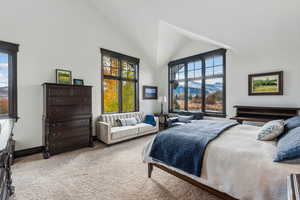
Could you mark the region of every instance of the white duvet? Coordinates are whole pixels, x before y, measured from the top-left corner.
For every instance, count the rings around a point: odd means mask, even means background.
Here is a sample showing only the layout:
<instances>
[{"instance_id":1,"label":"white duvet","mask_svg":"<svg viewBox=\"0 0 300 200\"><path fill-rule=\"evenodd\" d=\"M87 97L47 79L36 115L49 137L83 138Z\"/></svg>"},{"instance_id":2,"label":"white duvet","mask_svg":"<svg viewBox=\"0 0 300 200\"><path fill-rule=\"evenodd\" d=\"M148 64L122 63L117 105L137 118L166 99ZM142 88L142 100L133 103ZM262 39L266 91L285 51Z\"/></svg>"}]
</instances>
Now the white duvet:
<instances>
[{"instance_id":1,"label":"white duvet","mask_svg":"<svg viewBox=\"0 0 300 200\"><path fill-rule=\"evenodd\" d=\"M256 140L257 134L259 127L248 125L238 125L226 131L208 145L204 157L201 177L197 177L186 173L180 170L168 166L167 167L190 177L203 184L205 184L222 192L224 192L238 199L249 200L268 200L270 199L279 200L287 198L286 177L292 173L300 173L300 164L277 163L273 162L273 158L276 151L276 142L270 141L260 141ZM152 143L150 140L143 153L143 158L145 162L151 162L155 163L149 155Z\"/></svg>"}]
</instances>

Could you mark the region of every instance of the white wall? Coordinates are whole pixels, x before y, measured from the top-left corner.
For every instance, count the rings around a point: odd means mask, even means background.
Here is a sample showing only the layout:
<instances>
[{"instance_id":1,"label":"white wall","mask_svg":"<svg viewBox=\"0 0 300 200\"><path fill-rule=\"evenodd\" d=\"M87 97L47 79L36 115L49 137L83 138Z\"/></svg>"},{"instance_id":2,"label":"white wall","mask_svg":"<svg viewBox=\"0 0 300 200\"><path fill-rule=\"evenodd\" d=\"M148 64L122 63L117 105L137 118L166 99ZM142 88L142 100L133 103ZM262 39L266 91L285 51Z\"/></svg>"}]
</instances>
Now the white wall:
<instances>
[{"instance_id":1,"label":"white wall","mask_svg":"<svg viewBox=\"0 0 300 200\"><path fill-rule=\"evenodd\" d=\"M0 23L0 40L21 44L18 56L18 104L19 114L21 118L15 128L15 132L16 146L17 150L40 146L42 145L42 89L41 84L45 82L55 82L55 68L61 68L71 70L74 78L79 78L84 79L86 85L93 85L93 116L96 118L101 113L100 62L100 47L106 48L136 57L141 58L140 69L140 86L145 85L155 85L153 69L154 64L150 60L143 59L143 55L131 45L123 35L120 35L118 29L107 24L105 20L82 0L29 0L23 1L12 0L1 2ZM143 101L141 97L142 91L140 88L140 109L146 113L151 113L155 108L157 103L154 101Z\"/></svg>"},{"instance_id":2,"label":"white wall","mask_svg":"<svg viewBox=\"0 0 300 200\"><path fill-rule=\"evenodd\" d=\"M226 104L228 117L234 116L235 112L234 105L273 106L300 107L300 94L299 90L300 82L300 68L299 55L300 49L288 49L281 51L279 47L278 49L269 49L268 51L262 52L243 53L237 50L231 51L227 51L227 71L226 84L227 100ZM284 71L284 96L248 96L248 74L280 71ZM193 41L189 43L184 47L178 50L176 55L169 59L173 60L201 53L220 48L219 47L200 42ZM161 95L168 95L168 90L167 79L163 79L161 78L160 87L164 89ZM166 77L168 72L166 63L162 68L161 77Z\"/></svg>"}]
</instances>

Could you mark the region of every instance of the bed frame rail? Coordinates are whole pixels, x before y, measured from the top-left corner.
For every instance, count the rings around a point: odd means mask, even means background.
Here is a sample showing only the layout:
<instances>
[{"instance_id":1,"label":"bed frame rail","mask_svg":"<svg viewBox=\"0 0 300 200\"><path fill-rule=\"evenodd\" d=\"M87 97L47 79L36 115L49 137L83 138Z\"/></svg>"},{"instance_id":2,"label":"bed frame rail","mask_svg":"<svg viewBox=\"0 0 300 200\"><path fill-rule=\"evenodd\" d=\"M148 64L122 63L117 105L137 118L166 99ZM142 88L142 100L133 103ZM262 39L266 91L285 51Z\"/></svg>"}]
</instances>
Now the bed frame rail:
<instances>
[{"instance_id":1,"label":"bed frame rail","mask_svg":"<svg viewBox=\"0 0 300 200\"><path fill-rule=\"evenodd\" d=\"M208 192L222 199L227 200L239 200L235 198L234 198L227 194L214 189L210 187L200 183L193 179L189 177L179 173L164 166L156 163L148 163L148 178L152 178L151 177L153 169L154 166L164 171L177 177L178 178L183 180L195 186L207 191Z\"/></svg>"}]
</instances>

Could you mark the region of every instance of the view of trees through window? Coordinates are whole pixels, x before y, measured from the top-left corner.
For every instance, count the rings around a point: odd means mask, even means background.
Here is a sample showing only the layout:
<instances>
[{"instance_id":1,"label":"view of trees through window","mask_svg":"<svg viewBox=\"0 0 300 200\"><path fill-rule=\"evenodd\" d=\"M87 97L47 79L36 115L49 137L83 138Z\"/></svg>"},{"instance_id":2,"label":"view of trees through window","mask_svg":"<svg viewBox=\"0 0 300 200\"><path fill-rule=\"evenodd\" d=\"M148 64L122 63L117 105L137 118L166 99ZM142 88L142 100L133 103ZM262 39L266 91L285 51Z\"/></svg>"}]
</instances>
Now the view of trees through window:
<instances>
[{"instance_id":1,"label":"view of trees through window","mask_svg":"<svg viewBox=\"0 0 300 200\"><path fill-rule=\"evenodd\" d=\"M208 113L224 113L224 97L223 92L224 88L223 84L224 76L224 60L225 52L223 53L217 50L215 54L203 55L196 56L192 59L186 58L181 62L179 61L175 64L169 63L170 71L169 69L170 77L170 95L172 103L170 109L173 111L181 111L185 110L190 111L202 111Z\"/></svg>"},{"instance_id":2,"label":"view of trees through window","mask_svg":"<svg viewBox=\"0 0 300 200\"><path fill-rule=\"evenodd\" d=\"M137 111L137 92L138 76L137 72L138 68L138 62L129 61L123 56L119 56L116 52L114 56L112 53L106 55L104 51L102 58L103 82L102 80L103 88L103 98L102 96L103 104L103 113L132 112Z\"/></svg>"},{"instance_id":3,"label":"view of trees through window","mask_svg":"<svg viewBox=\"0 0 300 200\"><path fill-rule=\"evenodd\" d=\"M0 51L0 114L8 114L8 65L9 55L5 53L1 53Z\"/></svg>"}]
</instances>

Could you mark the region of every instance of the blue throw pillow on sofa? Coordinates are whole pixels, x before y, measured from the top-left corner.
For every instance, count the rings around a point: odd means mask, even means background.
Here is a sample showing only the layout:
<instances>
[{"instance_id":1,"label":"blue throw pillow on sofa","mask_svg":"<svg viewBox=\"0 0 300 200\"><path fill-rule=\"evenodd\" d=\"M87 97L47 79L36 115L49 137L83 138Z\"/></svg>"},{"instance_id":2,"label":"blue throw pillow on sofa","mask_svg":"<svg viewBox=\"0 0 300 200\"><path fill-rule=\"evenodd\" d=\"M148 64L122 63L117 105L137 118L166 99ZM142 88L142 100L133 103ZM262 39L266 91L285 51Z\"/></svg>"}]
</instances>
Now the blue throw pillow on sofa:
<instances>
[{"instance_id":1,"label":"blue throw pillow on sofa","mask_svg":"<svg viewBox=\"0 0 300 200\"><path fill-rule=\"evenodd\" d=\"M279 162L293 159L300 158L300 126L289 131L283 136L279 139L277 146L277 154L274 160L275 162Z\"/></svg>"},{"instance_id":2,"label":"blue throw pillow on sofa","mask_svg":"<svg viewBox=\"0 0 300 200\"><path fill-rule=\"evenodd\" d=\"M297 116L290 118L285 121L285 130L286 132L298 127L300 127L300 116Z\"/></svg>"},{"instance_id":3,"label":"blue throw pillow on sofa","mask_svg":"<svg viewBox=\"0 0 300 200\"><path fill-rule=\"evenodd\" d=\"M153 115L146 115L145 118L144 123L151 124L149 125L156 126L156 122Z\"/></svg>"}]
</instances>

